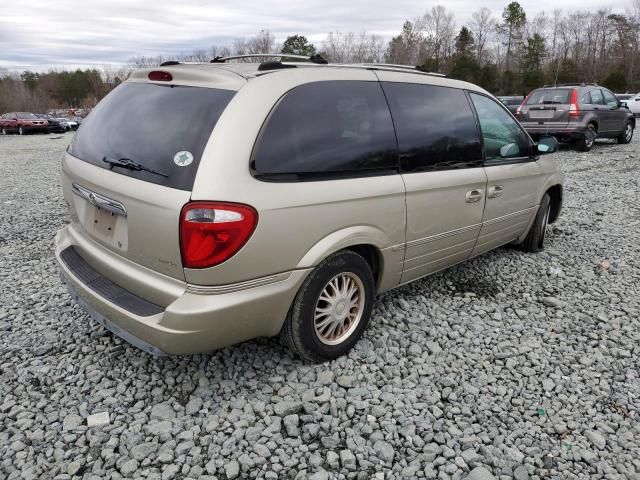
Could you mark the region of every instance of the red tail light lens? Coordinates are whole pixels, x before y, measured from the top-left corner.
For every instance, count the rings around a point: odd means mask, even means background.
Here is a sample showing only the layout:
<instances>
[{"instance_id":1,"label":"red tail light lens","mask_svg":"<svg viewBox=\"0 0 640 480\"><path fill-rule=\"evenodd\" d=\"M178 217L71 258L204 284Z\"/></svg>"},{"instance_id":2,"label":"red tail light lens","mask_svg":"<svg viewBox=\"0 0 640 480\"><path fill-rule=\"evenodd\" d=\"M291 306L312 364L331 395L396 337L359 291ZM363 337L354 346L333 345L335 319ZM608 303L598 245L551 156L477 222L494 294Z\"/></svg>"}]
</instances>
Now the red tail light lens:
<instances>
[{"instance_id":1,"label":"red tail light lens","mask_svg":"<svg viewBox=\"0 0 640 480\"><path fill-rule=\"evenodd\" d=\"M258 214L251 206L229 203L207 202L191 202L184 206L181 213L180 226L180 237L182 261L185 268L208 268L219 264L229 259L242 248L254 232L258 219Z\"/></svg>"},{"instance_id":2,"label":"red tail light lens","mask_svg":"<svg viewBox=\"0 0 640 480\"><path fill-rule=\"evenodd\" d=\"M569 116L572 117L576 117L580 115L580 112L578 104L577 94L577 90L573 88L571 95L570 103Z\"/></svg>"},{"instance_id":3,"label":"red tail light lens","mask_svg":"<svg viewBox=\"0 0 640 480\"><path fill-rule=\"evenodd\" d=\"M524 99L521 104L517 107L515 116L518 117L521 115L521 110L524 105L526 105L528 99L530 95L529 93Z\"/></svg>"},{"instance_id":4,"label":"red tail light lens","mask_svg":"<svg viewBox=\"0 0 640 480\"><path fill-rule=\"evenodd\" d=\"M154 81L172 81L172 77L171 73L164 71L151 71L148 75L149 80Z\"/></svg>"}]
</instances>

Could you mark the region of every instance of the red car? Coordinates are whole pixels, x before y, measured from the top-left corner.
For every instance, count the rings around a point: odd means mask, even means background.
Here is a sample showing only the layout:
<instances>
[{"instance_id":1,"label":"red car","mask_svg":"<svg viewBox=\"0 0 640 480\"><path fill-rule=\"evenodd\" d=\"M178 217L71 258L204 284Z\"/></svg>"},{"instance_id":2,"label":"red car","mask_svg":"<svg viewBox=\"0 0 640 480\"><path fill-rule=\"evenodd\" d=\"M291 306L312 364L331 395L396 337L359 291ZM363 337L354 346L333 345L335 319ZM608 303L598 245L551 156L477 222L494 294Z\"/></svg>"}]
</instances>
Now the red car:
<instances>
[{"instance_id":1,"label":"red car","mask_svg":"<svg viewBox=\"0 0 640 480\"><path fill-rule=\"evenodd\" d=\"M22 112L12 112L0 116L0 132L4 135L14 132L23 135L33 132L48 133L48 121L39 117L32 113Z\"/></svg>"}]
</instances>

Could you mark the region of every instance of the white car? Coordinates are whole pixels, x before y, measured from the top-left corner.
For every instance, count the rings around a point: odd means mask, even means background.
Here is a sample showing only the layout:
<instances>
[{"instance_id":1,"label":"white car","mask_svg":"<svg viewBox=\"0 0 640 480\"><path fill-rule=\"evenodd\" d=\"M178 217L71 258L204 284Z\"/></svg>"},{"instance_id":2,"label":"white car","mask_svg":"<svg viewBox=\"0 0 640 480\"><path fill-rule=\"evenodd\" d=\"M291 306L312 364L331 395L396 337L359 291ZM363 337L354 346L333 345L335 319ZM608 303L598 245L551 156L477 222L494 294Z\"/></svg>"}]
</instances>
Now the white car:
<instances>
[{"instance_id":1,"label":"white car","mask_svg":"<svg viewBox=\"0 0 640 480\"><path fill-rule=\"evenodd\" d=\"M630 98L623 103L626 103L628 109L633 113L635 117L640 117L640 94L636 94L636 95Z\"/></svg>"},{"instance_id":2,"label":"white car","mask_svg":"<svg viewBox=\"0 0 640 480\"><path fill-rule=\"evenodd\" d=\"M60 122L63 127L67 130L77 130L78 126L78 122L75 121L70 119L64 118L57 118L56 120Z\"/></svg>"}]
</instances>

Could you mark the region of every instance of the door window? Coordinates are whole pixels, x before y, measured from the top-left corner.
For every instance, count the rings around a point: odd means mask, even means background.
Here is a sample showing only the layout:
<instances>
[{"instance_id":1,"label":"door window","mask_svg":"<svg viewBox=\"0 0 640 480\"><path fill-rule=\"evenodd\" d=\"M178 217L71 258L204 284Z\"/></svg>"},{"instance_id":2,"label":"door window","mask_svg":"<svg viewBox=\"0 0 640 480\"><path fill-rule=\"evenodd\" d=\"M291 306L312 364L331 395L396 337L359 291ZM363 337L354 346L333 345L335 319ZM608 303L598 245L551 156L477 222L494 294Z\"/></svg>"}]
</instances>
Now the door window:
<instances>
[{"instance_id":1,"label":"door window","mask_svg":"<svg viewBox=\"0 0 640 480\"><path fill-rule=\"evenodd\" d=\"M252 159L252 168L258 178L289 180L334 178L342 176L358 176L397 172L397 145L390 113L379 82L355 81L325 81L301 85L288 92L275 107L264 125Z\"/></svg>"},{"instance_id":2,"label":"door window","mask_svg":"<svg viewBox=\"0 0 640 480\"><path fill-rule=\"evenodd\" d=\"M591 103L597 105L603 105L605 104L603 96L601 90L597 89L598 90L593 90L589 93L591 93Z\"/></svg>"},{"instance_id":3,"label":"door window","mask_svg":"<svg viewBox=\"0 0 640 480\"><path fill-rule=\"evenodd\" d=\"M618 108L618 101L612 93L606 90L603 90L604 99L607 106L611 109Z\"/></svg>"},{"instance_id":4,"label":"door window","mask_svg":"<svg viewBox=\"0 0 640 480\"><path fill-rule=\"evenodd\" d=\"M464 91L459 89L429 85L402 83L384 82L383 87L388 100L397 134L401 168L405 172L431 171L478 167L482 166L482 154L480 137L473 113Z\"/></svg>"},{"instance_id":5,"label":"door window","mask_svg":"<svg viewBox=\"0 0 640 480\"><path fill-rule=\"evenodd\" d=\"M477 113L482 132L485 155L485 161L498 164L502 161L511 161L516 158L529 157L531 144L529 138L523 131L518 124L506 110L495 101L483 95L471 93L471 97Z\"/></svg>"}]
</instances>

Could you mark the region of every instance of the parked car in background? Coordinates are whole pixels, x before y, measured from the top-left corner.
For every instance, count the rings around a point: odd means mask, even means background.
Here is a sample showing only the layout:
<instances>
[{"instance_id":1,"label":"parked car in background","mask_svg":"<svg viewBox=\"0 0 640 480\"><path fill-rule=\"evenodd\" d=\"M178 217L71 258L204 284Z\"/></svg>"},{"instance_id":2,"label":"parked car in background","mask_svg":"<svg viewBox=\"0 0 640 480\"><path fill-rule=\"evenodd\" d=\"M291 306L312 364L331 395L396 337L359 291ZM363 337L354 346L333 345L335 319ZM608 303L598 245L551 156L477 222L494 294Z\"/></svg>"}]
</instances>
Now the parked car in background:
<instances>
[{"instance_id":1,"label":"parked car in background","mask_svg":"<svg viewBox=\"0 0 640 480\"><path fill-rule=\"evenodd\" d=\"M11 133L17 133L20 135L24 135L28 133L48 133L48 121L32 113L26 112L12 112L0 116L0 133L4 135Z\"/></svg>"},{"instance_id":2,"label":"parked car in background","mask_svg":"<svg viewBox=\"0 0 640 480\"><path fill-rule=\"evenodd\" d=\"M634 116L627 108L623 108L620 102L611 91L596 84L563 84L555 86L549 85L531 92L516 112L516 117L531 136L535 138L544 135L553 135L561 141L575 143L579 151L589 151L597 138L615 138L620 143L627 144L632 139L636 123Z\"/></svg>"},{"instance_id":3,"label":"parked car in background","mask_svg":"<svg viewBox=\"0 0 640 480\"><path fill-rule=\"evenodd\" d=\"M71 223L57 233L55 253L63 278L75 299L108 329L149 352L178 354L208 351L259 336L279 335L303 358L319 362L334 359L350 350L366 330L376 295L512 242L528 253L543 250L547 224L556 221L561 211L563 177L556 162L543 154L554 153L559 142L548 136L536 144L500 102L479 86L406 67L379 65L315 65L311 62L226 63L218 58L216 64L172 65L136 71L102 100L78 131L63 159L61 176L64 196L71 210Z\"/></svg>"},{"instance_id":4,"label":"parked car in background","mask_svg":"<svg viewBox=\"0 0 640 480\"><path fill-rule=\"evenodd\" d=\"M78 122L72 119L61 117L56 119L64 126L66 130L77 130L78 126Z\"/></svg>"},{"instance_id":5,"label":"parked car in background","mask_svg":"<svg viewBox=\"0 0 640 480\"><path fill-rule=\"evenodd\" d=\"M57 119L48 115L40 115L40 119L41 118L45 119L48 123L48 133L63 133L67 131L67 128Z\"/></svg>"},{"instance_id":6,"label":"parked car in background","mask_svg":"<svg viewBox=\"0 0 640 480\"><path fill-rule=\"evenodd\" d=\"M630 98L625 101L627 109L636 117L640 117L640 94L636 94Z\"/></svg>"},{"instance_id":7,"label":"parked car in background","mask_svg":"<svg viewBox=\"0 0 640 480\"><path fill-rule=\"evenodd\" d=\"M72 121L76 122L76 129L82 124L83 118L80 116L75 116L70 118Z\"/></svg>"},{"instance_id":8,"label":"parked car in background","mask_svg":"<svg viewBox=\"0 0 640 480\"><path fill-rule=\"evenodd\" d=\"M504 104L511 113L515 114L518 108L521 104L524 99L524 96L498 96L497 98Z\"/></svg>"}]
</instances>

